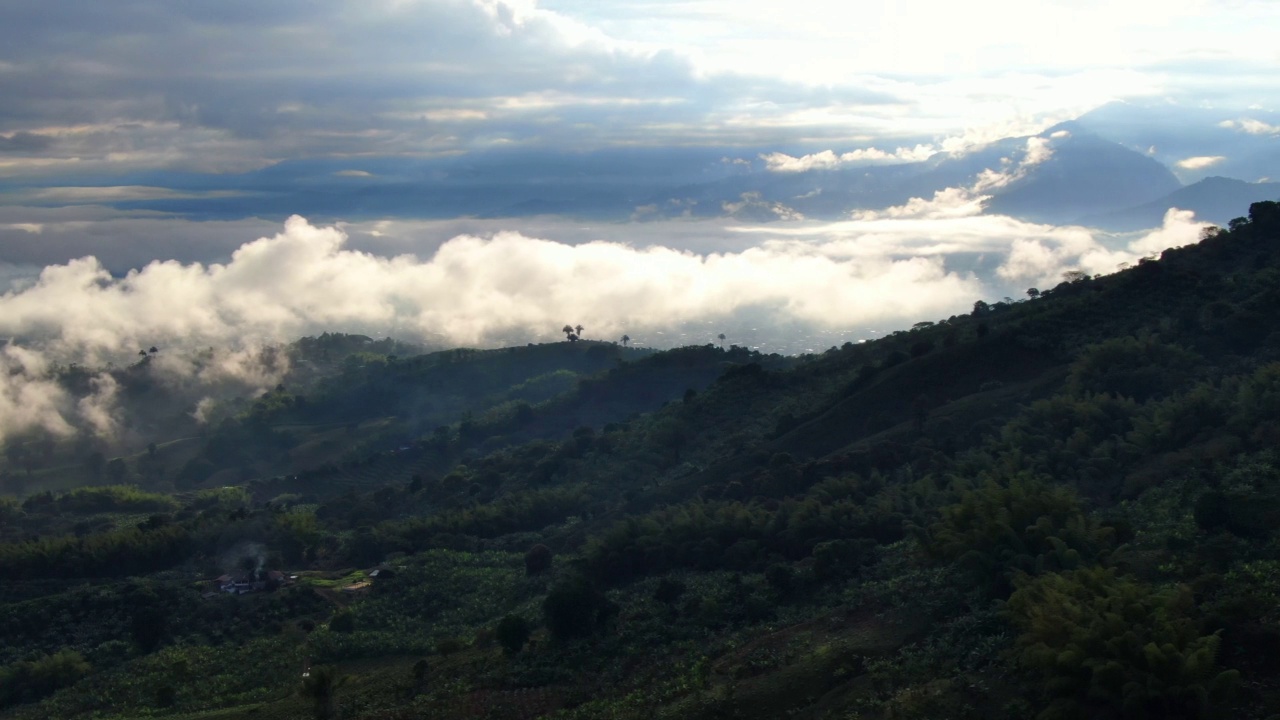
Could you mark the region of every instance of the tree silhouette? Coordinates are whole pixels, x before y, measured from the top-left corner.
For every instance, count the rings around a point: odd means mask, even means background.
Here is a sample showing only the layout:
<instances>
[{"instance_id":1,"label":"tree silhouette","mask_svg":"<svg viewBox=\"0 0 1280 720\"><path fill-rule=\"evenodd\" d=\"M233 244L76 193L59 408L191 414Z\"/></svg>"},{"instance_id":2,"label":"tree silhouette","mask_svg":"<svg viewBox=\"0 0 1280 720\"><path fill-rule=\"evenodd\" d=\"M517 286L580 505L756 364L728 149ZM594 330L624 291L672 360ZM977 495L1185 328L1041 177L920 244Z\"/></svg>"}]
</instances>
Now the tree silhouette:
<instances>
[{"instance_id":1,"label":"tree silhouette","mask_svg":"<svg viewBox=\"0 0 1280 720\"><path fill-rule=\"evenodd\" d=\"M721 348L723 349L724 343L726 339L726 335L723 333L721 333L717 336L719 340Z\"/></svg>"},{"instance_id":2,"label":"tree silhouette","mask_svg":"<svg viewBox=\"0 0 1280 720\"><path fill-rule=\"evenodd\" d=\"M318 720L327 720L336 717L336 705L335 701L336 691L346 682L346 678L339 676L335 668L328 666L322 666L311 669L305 673L299 691L302 696L312 701L314 716Z\"/></svg>"},{"instance_id":3,"label":"tree silhouette","mask_svg":"<svg viewBox=\"0 0 1280 720\"><path fill-rule=\"evenodd\" d=\"M631 339L628 335L624 334L621 339L622 344L626 347L630 341Z\"/></svg>"},{"instance_id":4,"label":"tree silhouette","mask_svg":"<svg viewBox=\"0 0 1280 720\"><path fill-rule=\"evenodd\" d=\"M581 326L579 325L576 332L573 326L566 324L561 331L565 333L566 337L569 342L575 342L579 339L580 335Z\"/></svg>"}]
</instances>

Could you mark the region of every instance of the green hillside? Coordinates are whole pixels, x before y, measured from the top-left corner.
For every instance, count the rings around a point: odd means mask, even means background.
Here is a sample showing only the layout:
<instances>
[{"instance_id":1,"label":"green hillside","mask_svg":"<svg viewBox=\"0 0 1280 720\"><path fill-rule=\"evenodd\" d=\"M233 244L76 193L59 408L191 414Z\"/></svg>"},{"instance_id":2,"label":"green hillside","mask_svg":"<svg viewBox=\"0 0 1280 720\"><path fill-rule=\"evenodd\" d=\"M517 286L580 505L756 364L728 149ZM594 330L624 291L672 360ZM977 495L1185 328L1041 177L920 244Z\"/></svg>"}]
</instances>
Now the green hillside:
<instances>
[{"instance_id":1,"label":"green hillside","mask_svg":"<svg viewBox=\"0 0 1280 720\"><path fill-rule=\"evenodd\" d=\"M586 340L516 348L414 354L405 346L342 335L301 340L289 349L294 375L272 391L238 403L228 398L216 425L186 437L176 429L146 452L91 465L83 448L26 438L6 454L0 538L0 717L25 718L700 718L1276 718L1280 704L1280 205L1257 202L1227 229L1108 277L1069 273L1061 284L865 343L794 359L710 346L653 352ZM233 596L211 581L224 573L261 586Z\"/></svg>"}]
</instances>

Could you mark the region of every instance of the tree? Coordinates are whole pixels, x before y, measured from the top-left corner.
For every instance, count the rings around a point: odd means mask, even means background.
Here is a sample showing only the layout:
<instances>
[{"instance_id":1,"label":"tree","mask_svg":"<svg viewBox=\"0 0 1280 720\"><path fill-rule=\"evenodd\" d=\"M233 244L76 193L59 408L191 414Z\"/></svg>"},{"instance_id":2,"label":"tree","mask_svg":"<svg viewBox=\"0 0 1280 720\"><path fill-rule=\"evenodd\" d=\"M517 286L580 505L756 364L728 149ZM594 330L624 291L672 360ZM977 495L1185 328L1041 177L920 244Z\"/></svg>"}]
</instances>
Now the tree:
<instances>
[{"instance_id":1,"label":"tree","mask_svg":"<svg viewBox=\"0 0 1280 720\"><path fill-rule=\"evenodd\" d=\"M631 339L628 335L624 334L621 339L622 344L626 347L630 341Z\"/></svg>"},{"instance_id":2,"label":"tree","mask_svg":"<svg viewBox=\"0 0 1280 720\"><path fill-rule=\"evenodd\" d=\"M659 583L656 588L653 596L655 600L669 606L673 606L686 591L687 587L684 583L678 580L667 578L663 578Z\"/></svg>"},{"instance_id":3,"label":"tree","mask_svg":"<svg viewBox=\"0 0 1280 720\"><path fill-rule=\"evenodd\" d=\"M164 639L167 632L167 618L163 610L157 606L140 608L133 615L130 627L132 637L145 654L156 650Z\"/></svg>"},{"instance_id":4,"label":"tree","mask_svg":"<svg viewBox=\"0 0 1280 720\"><path fill-rule=\"evenodd\" d=\"M106 464L106 459L102 452L96 451L88 456L86 460L87 467L94 479L100 479L104 468Z\"/></svg>"},{"instance_id":5,"label":"tree","mask_svg":"<svg viewBox=\"0 0 1280 720\"><path fill-rule=\"evenodd\" d=\"M525 556L526 573L529 576L540 574L551 568L553 556L551 551L546 545L540 544L532 546Z\"/></svg>"},{"instance_id":6,"label":"tree","mask_svg":"<svg viewBox=\"0 0 1280 720\"><path fill-rule=\"evenodd\" d=\"M581 324L577 324L574 329L579 338L580 336L581 338L584 328Z\"/></svg>"},{"instance_id":7,"label":"tree","mask_svg":"<svg viewBox=\"0 0 1280 720\"><path fill-rule=\"evenodd\" d=\"M566 337L569 342L575 342L579 339L580 335L575 332L575 328L573 326L566 324L561 331L565 333Z\"/></svg>"},{"instance_id":8,"label":"tree","mask_svg":"<svg viewBox=\"0 0 1280 720\"><path fill-rule=\"evenodd\" d=\"M543 603L544 618L553 638L560 640L591 635L603 624L616 608L585 576L576 575L559 582L553 587Z\"/></svg>"},{"instance_id":9,"label":"tree","mask_svg":"<svg viewBox=\"0 0 1280 720\"><path fill-rule=\"evenodd\" d=\"M344 610L337 613L330 619L329 626L329 631L348 634L354 631L355 627L354 615L350 611Z\"/></svg>"},{"instance_id":10,"label":"tree","mask_svg":"<svg viewBox=\"0 0 1280 720\"><path fill-rule=\"evenodd\" d=\"M336 692L346 682L347 678L338 675L337 670L330 666L320 666L305 672L299 690L299 694L312 701L314 716L318 720L328 720L336 716Z\"/></svg>"},{"instance_id":11,"label":"tree","mask_svg":"<svg viewBox=\"0 0 1280 720\"><path fill-rule=\"evenodd\" d=\"M122 483L127 473L127 466L125 462L122 458L117 457L108 462L105 467L107 479L114 484L118 484Z\"/></svg>"},{"instance_id":12,"label":"tree","mask_svg":"<svg viewBox=\"0 0 1280 720\"><path fill-rule=\"evenodd\" d=\"M531 634L532 630L527 620L519 615L509 614L500 621L496 629L496 637L506 652L510 654L520 653Z\"/></svg>"},{"instance_id":13,"label":"tree","mask_svg":"<svg viewBox=\"0 0 1280 720\"><path fill-rule=\"evenodd\" d=\"M1158 590L1117 574L1116 570L1092 567L1032 578L1024 576L1005 607L1009 617L1019 632L1013 654L1026 669L1040 672L1053 703L1039 717L1144 718L1216 718L1239 681L1239 672L1218 667L1219 634L1201 635L1198 624L1189 613L1195 602L1186 587Z\"/></svg>"},{"instance_id":14,"label":"tree","mask_svg":"<svg viewBox=\"0 0 1280 720\"><path fill-rule=\"evenodd\" d=\"M973 306L973 316L982 315L987 313L990 309L989 304L981 300L977 300Z\"/></svg>"},{"instance_id":15,"label":"tree","mask_svg":"<svg viewBox=\"0 0 1280 720\"><path fill-rule=\"evenodd\" d=\"M1036 288L1032 287L1027 290L1026 293L1029 298L1033 299L1037 298L1041 295L1041 291Z\"/></svg>"},{"instance_id":16,"label":"tree","mask_svg":"<svg viewBox=\"0 0 1280 720\"><path fill-rule=\"evenodd\" d=\"M413 690L414 697L422 693L427 681L427 678L430 668L428 661L424 657L415 662L412 669L412 675L414 683Z\"/></svg>"},{"instance_id":17,"label":"tree","mask_svg":"<svg viewBox=\"0 0 1280 720\"><path fill-rule=\"evenodd\" d=\"M720 333L717 337L720 342L720 345L723 350L724 343L726 339L726 335L724 333Z\"/></svg>"}]
</instances>

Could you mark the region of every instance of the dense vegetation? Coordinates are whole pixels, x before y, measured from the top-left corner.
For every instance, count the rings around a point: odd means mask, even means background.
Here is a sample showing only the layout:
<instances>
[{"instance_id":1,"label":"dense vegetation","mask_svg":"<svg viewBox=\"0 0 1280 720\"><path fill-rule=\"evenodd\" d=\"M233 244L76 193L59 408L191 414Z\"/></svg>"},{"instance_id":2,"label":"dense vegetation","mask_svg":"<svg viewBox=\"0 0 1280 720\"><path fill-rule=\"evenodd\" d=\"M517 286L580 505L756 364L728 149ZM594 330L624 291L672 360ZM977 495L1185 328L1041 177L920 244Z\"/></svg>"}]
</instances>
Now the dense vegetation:
<instances>
[{"instance_id":1,"label":"dense vegetation","mask_svg":"<svg viewBox=\"0 0 1280 720\"><path fill-rule=\"evenodd\" d=\"M56 457L86 450L28 437L12 443L0 513L0 701L5 717L736 718L1271 718L1280 706L1280 285L1280 207L1260 202L1228 228L1109 277L1074 274L1021 302L976 303L973 312L795 360L709 346L650 353L587 340L501 350L405 355L406 347L339 335L303 340L293 350L307 372L237 408L197 438L102 462L97 473ZM260 588L241 596L220 592L211 579L225 573L258 581Z\"/></svg>"}]
</instances>

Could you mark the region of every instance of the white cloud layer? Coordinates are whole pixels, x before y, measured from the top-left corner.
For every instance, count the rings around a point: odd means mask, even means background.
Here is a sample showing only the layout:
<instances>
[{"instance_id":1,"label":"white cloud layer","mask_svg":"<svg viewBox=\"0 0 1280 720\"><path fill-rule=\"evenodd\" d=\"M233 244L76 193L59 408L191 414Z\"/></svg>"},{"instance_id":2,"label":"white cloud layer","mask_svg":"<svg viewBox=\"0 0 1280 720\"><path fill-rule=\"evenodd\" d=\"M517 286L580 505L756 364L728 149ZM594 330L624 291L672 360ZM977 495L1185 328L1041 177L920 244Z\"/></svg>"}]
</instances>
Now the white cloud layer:
<instances>
[{"instance_id":1,"label":"white cloud layer","mask_svg":"<svg viewBox=\"0 0 1280 720\"><path fill-rule=\"evenodd\" d=\"M1052 140L1070 137L1061 131L1052 134L1050 138L1035 136L1027 138L1021 157L1016 163L1010 158L1002 158L1004 169L998 170L987 168L979 172L971 185L967 187L950 187L935 192L931 199L913 197L905 204L878 210L855 211L851 216L857 220L873 220L886 218L899 219L912 218L939 219L969 217L981 214L992 193L1021 179L1034 167L1043 163L1053 156Z\"/></svg>"},{"instance_id":2,"label":"white cloud layer","mask_svg":"<svg viewBox=\"0 0 1280 720\"><path fill-rule=\"evenodd\" d=\"M1280 135L1280 126L1269 124L1259 120L1247 118L1242 118L1238 120L1226 120L1219 123L1220 127L1237 130L1243 132L1253 135Z\"/></svg>"},{"instance_id":3,"label":"white cloud layer","mask_svg":"<svg viewBox=\"0 0 1280 720\"><path fill-rule=\"evenodd\" d=\"M92 256L45 268L33 279L0 296L0 336L12 338L0 352L0 436L39 427L58 436L83 428L108 438L121 433L115 409L117 387L106 374L93 378L89 395L76 400L48 377L49 364L126 362L151 345L163 349L150 360L158 378L190 393L189 415L208 411L198 402L214 388L270 388L287 368L283 356L269 349L276 343L325 331L361 332L444 346L485 346L560 339L558 329L567 321L584 324L589 338L632 337L658 346L680 341L659 339L678 326L750 317L766 336L814 327L836 342L864 338L868 328L890 329L966 311L975 299L1017 294L1028 284L1053 285L1067 268L1102 274L1168 247L1195 242L1202 226L1188 212L1170 210L1161 229L1120 243L1079 227L1055 227L976 213L973 189L952 189L894 212L835 223L791 222L758 225L719 221L667 221L609 226L584 234L569 221L542 226L541 232L570 240L563 242L480 225L486 234L457 234L435 245L411 239L460 226L455 222L382 221L323 228L295 215L277 233L243 244L226 263L153 262L119 277L109 273ZM426 253L385 255L353 248L358 238L362 247L409 248Z\"/></svg>"},{"instance_id":4,"label":"white cloud layer","mask_svg":"<svg viewBox=\"0 0 1280 720\"><path fill-rule=\"evenodd\" d=\"M925 160L939 151L934 146L919 144L912 148L900 147L890 153L873 147L855 150L839 154L831 150L795 157L779 152L764 154L760 156L766 163L766 169L772 172L790 173L805 172L812 170L831 170L846 166L916 162Z\"/></svg>"},{"instance_id":5,"label":"white cloud layer","mask_svg":"<svg viewBox=\"0 0 1280 720\"><path fill-rule=\"evenodd\" d=\"M1178 168L1189 170L1201 170L1216 165L1227 159L1223 156L1195 156L1180 160L1175 163Z\"/></svg>"},{"instance_id":6,"label":"white cloud layer","mask_svg":"<svg viewBox=\"0 0 1280 720\"><path fill-rule=\"evenodd\" d=\"M1196 243L1207 223L1197 222L1192 212L1171 208L1166 213L1161 227L1114 248L1099 242L1086 233L1074 234L1053 234L1045 237L1014 240L1009 250L1007 258L997 270L997 275L1006 281L1051 287L1061 281L1063 273L1068 270L1079 270L1091 275L1108 274L1132 265L1146 257L1154 257L1164 250Z\"/></svg>"}]
</instances>

